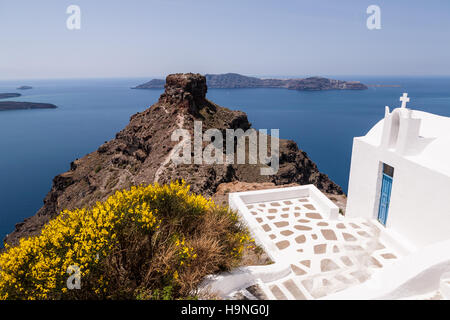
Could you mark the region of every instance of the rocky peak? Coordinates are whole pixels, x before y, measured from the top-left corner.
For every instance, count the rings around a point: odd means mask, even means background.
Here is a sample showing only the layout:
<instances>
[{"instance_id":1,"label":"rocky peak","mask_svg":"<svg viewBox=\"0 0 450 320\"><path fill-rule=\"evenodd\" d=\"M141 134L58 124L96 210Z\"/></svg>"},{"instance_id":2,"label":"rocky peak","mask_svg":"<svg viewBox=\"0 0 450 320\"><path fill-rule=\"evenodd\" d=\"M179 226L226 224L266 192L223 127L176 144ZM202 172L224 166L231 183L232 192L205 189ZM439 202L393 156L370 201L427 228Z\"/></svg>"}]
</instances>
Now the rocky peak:
<instances>
[{"instance_id":1,"label":"rocky peak","mask_svg":"<svg viewBox=\"0 0 450 320\"><path fill-rule=\"evenodd\" d=\"M202 107L206 104L206 94L207 90L206 79L203 75L191 73L182 74L182 73L168 75L166 79L165 90L158 101L163 104L177 105L187 109L192 114L197 114Z\"/></svg>"}]
</instances>

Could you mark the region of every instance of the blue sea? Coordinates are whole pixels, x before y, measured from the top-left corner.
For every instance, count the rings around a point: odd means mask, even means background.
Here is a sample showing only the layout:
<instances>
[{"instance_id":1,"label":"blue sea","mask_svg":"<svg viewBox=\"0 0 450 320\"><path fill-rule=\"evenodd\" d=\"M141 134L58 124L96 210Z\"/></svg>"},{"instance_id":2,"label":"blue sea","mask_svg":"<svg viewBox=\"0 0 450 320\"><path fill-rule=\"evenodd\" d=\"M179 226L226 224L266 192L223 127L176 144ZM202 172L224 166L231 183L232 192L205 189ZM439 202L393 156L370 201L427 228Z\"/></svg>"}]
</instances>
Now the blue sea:
<instances>
[{"instance_id":1,"label":"blue sea","mask_svg":"<svg viewBox=\"0 0 450 320\"><path fill-rule=\"evenodd\" d=\"M144 110L157 101L163 90L130 90L131 87L150 79L88 79L66 80L0 81L0 92L20 92L24 96L8 100L54 103L59 109L6 111L0 112L0 239L13 230L15 224L32 215L42 206L43 199L51 187L53 177L69 169L70 162L95 150L104 142L113 138L128 122L131 115ZM316 162L320 170L328 175L337 183L347 190L353 137L363 135L384 116L384 106L398 107L400 103L399 98L403 92L408 92L411 99L409 107L450 117L450 77L433 78L371 77L333 77L345 80L359 80L367 84L396 84L402 87L372 87L364 91L338 91L304 92L281 89L209 89L207 97L221 106L244 111L255 128L264 129L280 129L281 138L293 139ZM18 91L14 89L22 85L33 85L33 90Z\"/></svg>"}]
</instances>

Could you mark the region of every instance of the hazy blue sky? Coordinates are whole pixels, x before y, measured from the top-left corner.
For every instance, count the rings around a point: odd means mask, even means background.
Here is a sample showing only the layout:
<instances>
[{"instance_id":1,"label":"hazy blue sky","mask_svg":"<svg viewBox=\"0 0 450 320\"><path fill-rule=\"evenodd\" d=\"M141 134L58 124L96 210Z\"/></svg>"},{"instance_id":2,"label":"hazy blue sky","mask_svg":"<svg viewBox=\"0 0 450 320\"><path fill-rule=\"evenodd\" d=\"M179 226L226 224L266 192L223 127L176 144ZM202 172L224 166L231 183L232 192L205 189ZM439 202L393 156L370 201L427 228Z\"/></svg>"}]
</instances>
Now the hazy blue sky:
<instances>
[{"instance_id":1,"label":"hazy blue sky","mask_svg":"<svg viewBox=\"0 0 450 320\"><path fill-rule=\"evenodd\" d=\"M176 72L220 73L235 72L252 75L295 75L299 76L318 75L450 75L450 0L413 1L409 0L340 0L293 1L235 0L218 1L212 0L108 0L38 0L0 0L0 79L95 77L150 77ZM72 4L79 5L82 11L81 30L71 31L66 28L66 8ZM369 31L366 26L366 8L373 3L381 7L382 29Z\"/></svg>"}]
</instances>

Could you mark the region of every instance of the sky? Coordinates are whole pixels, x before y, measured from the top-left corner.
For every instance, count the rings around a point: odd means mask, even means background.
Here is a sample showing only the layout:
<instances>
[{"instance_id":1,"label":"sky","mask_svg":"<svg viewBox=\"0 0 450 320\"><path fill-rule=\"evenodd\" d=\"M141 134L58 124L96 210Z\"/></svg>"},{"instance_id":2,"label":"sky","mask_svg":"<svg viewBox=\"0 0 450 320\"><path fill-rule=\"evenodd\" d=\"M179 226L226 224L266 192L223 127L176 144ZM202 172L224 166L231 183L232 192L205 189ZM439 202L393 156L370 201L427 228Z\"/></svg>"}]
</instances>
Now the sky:
<instances>
[{"instance_id":1,"label":"sky","mask_svg":"<svg viewBox=\"0 0 450 320\"><path fill-rule=\"evenodd\" d=\"M315 0L279 0L275 1L257 0L129 0L125 1L113 0L0 0L0 79L95 78L122 77L155 77L177 72L219 73L233 72L261 76L382 75L440 76L450 74L450 0L413 1L409 0ZM81 10L81 30L70 30L66 27L67 9L71 5L78 5ZM378 5L381 10L381 29L369 30L366 25L368 5Z\"/></svg>"}]
</instances>

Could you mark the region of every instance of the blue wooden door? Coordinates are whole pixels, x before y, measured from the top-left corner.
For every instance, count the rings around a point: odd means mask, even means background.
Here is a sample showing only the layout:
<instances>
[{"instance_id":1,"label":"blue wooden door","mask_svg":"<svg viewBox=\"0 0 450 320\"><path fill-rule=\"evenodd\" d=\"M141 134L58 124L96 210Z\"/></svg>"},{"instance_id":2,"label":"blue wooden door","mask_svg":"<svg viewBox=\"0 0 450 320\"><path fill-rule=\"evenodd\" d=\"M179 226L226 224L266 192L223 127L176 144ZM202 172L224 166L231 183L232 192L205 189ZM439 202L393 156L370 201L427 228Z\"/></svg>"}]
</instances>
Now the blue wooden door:
<instances>
[{"instance_id":1,"label":"blue wooden door","mask_svg":"<svg viewBox=\"0 0 450 320\"><path fill-rule=\"evenodd\" d=\"M380 200L378 216L378 220L384 225L386 225L388 213L391 194L392 184L393 178L383 173Z\"/></svg>"}]
</instances>

